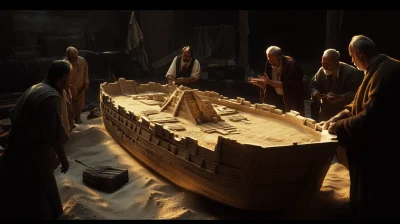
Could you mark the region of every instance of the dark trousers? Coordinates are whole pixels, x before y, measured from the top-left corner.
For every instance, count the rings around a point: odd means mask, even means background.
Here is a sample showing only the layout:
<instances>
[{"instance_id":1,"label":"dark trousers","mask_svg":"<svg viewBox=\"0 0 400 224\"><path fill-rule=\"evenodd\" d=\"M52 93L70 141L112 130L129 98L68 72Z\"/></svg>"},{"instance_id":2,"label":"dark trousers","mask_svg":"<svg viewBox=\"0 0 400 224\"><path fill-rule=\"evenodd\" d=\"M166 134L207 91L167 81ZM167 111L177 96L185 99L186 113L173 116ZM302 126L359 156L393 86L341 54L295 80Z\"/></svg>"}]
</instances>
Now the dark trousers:
<instances>
[{"instance_id":1,"label":"dark trousers","mask_svg":"<svg viewBox=\"0 0 400 224\"><path fill-rule=\"evenodd\" d=\"M260 87L260 102L276 106L276 108L282 110L283 114L284 113L286 112L283 97L283 95L279 95L276 93L274 88L270 88L262 89Z\"/></svg>"},{"instance_id":2,"label":"dark trousers","mask_svg":"<svg viewBox=\"0 0 400 224\"><path fill-rule=\"evenodd\" d=\"M317 122L320 122L320 118L319 114L320 116L321 105L322 105L320 101L312 101L310 105L311 118Z\"/></svg>"},{"instance_id":3,"label":"dark trousers","mask_svg":"<svg viewBox=\"0 0 400 224\"><path fill-rule=\"evenodd\" d=\"M280 95L276 94L275 99L275 105L277 109L281 109L283 113L286 113L287 112L285 108L283 99L283 95Z\"/></svg>"}]
</instances>

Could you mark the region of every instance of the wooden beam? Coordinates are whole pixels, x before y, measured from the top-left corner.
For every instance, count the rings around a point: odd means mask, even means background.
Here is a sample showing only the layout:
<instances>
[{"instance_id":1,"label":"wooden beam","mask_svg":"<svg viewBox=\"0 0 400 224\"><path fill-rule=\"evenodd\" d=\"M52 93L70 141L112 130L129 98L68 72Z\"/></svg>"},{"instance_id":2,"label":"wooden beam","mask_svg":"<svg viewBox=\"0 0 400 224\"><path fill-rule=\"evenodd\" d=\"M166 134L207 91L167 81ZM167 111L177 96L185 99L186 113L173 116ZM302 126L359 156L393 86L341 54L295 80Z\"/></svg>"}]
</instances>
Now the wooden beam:
<instances>
[{"instance_id":1,"label":"wooden beam","mask_svg":"<svg viewBox=\"0 0 400 224\"><path fill-rule=\"evenodd\" d=\"M248 10L239 10L239 24L240 44L240 54L239 58L240 64L246 67L248 67L248 36L249 32L248 17Z\"/></svg>"},{"instance_id":2,"label":"wooden beam","mask_svg":"<svg viewBox=\"0 0 400 224\"><path fill-rule=\"evenodd\" d=\"M334 48L335 49L339 47L339 43L342 23L344 12L343 10L327 10L326 16L326 49L330 48Z\"/></svg>"}]
</instances>

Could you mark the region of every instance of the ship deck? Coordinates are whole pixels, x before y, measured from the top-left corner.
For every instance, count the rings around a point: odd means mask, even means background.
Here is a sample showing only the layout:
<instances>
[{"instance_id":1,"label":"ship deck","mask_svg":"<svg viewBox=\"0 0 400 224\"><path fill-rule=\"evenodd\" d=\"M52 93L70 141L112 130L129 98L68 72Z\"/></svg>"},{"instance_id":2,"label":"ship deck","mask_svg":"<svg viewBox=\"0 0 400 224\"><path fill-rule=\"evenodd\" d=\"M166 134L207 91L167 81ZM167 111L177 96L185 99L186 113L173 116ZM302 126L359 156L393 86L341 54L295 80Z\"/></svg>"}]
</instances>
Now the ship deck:
<instances>
[{"instance_id":1,"label":"ship deck","mask_svg":"<svg viewBox=\"0 0 400 224\"><path fill-rule=\"evenodd\" d=\"M209 124L196 125L183 117L177 116L175 117L178 122L170 123L161 123L168 128L175 125L183 126L186 130L173 130L177 138L179 138L187 136L198 140L199 145L209 149L213 151L217 143L218 136L222 135L227 138L233 139L243 144L249 144L258 145L264 147L291 145L295 143L301 144L319 142L321 137L312 134L295 125L285 121L276 119L272 117L266 117L242 111L238 111L237 113L228 115L221 115L222 120L216 124L224 127L231 126L237 129L233 132L222 134L218 132L209 133L205 132L206 128ZM151 121L155 117L167 119L173 117L172 111L160 111L160 105L150 105L138 100L132 98L138 94L133 95L110 95L116 106L124 107L128 111L134 112L136 115L148 117ZM228 117L240 115L247 119L244 121L231 121ZM157 110L159 114L155 114L146 116L145 111ZM149 92L139 94L137 95L148 94Z\"/></svg>"}]
</instances>

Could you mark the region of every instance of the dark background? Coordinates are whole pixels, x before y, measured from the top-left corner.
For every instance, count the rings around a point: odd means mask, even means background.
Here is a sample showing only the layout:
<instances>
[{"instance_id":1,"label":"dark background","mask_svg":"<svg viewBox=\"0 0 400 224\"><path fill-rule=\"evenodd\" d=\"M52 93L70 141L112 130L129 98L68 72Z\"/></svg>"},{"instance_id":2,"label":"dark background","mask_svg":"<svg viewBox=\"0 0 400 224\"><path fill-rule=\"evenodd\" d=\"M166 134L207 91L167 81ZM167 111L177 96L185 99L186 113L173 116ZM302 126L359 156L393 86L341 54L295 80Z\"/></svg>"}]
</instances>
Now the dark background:
<instances>
[{"instance_id":1,"label":"dark background","mask_svg":"<svg viewBox=\"0 0 400 224\"><path fill-rule=\"evenodd\" d=\"M41 81L45 76L46 64L57 58L63 58L66 47L72 45L81 50L100 53L107 51L125 52L129 20L132 10L2 10L0 14L1 23L0 66L0 93L17 92L22 92L31 85ZM271 45L280 46L286 55L290 55L300 63L305 71L306 79L311 78L320 66L320 57L326 48L327 10L249 10L248 15L248 25L249 29L248 44L248 68L258 72L263 71L265 60L265 49ZM205 26L214 26L223 24L239 26L239 10L136 10L136 16L144 37L144 44L150 63L155 62L183 46L195 44L194 27ZM363 34L374 40L382 52L394 58L400 58L400 54L397 43L400 38L400 33L396 30L396 25L400 18L399 10L370 11L344 11L341 29L337 36L335 46L341 53L343 62L351 63L347 49L348 44L352 36L358 34ZM148 76L142 73L137 65L126 59L121 60L113 67L116 77L126 77L131 79L152 80L163 80L167 67L152 76ZM89 59L89 72L95 89L98 85L105 77L105 62ZM241 94L258 97L258 91L254 88L239 89L233 86L233 96ZM236 35L236 64L240 61L239 42L239 31ZM214 84L209 86L215 91L224 91L226 86Z\"/></svg>"}]
</instances>

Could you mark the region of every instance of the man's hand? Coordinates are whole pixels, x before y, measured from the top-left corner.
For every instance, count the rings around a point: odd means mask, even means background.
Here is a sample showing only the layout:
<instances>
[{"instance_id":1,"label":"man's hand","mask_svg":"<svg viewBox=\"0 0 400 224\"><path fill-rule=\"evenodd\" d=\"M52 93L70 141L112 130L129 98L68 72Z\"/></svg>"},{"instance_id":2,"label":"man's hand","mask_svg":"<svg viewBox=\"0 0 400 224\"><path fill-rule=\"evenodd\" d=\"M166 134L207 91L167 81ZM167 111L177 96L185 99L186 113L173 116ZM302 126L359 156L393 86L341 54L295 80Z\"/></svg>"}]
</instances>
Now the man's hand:
<instances>
[{"instance_id":1,"label":"man's hand","mask_svg":"<svg viewBox=\"0 0 400 224\"><path fill-rule=\"evenodd\" d=\"M318 101L322 99L326 96L325 94L321 94L318 92L314 92L312 96L312 100L314 101Z\"/></svg>"},{"instance_id":2,"label":"man's hand","mask_svg":"<svg viewBox=\"0 0 400 224\"><path fill-rule=\"evenodd\" d=\"M65 174L68 170L70 165L69 164L68 160L66 159L64 159L60 161L61 163L62 168L61 166L61 172Z\"/></svg>"},{"instance_id":3,"label":"man's hand","mask_svg":"<svg viewBox=\"0 0 400 224\"><path fill-rule=\"evenodd\" d=\"M339 117L333 117L327 121L326 122L324 125L324 130L329 130L330 125L333 123L338 122L336 121L341 120L337 118Z\"/></svg>"},{"instance_id":4,"label":"man's hand","mask_svg":"<svg viewBox=\"0 0 400 224\"><path fill-rule=\"evenodd\" d=\"M175 79L175 83L178 84L189 84L197 82L198 78L197 80L196 78L192 76L190 77L181 77L177 79Z\"/></svg>"},{"instance_id":5,"label":"man's hand","mask_svg":"<svg viewBox=\"0 0 400 224\"><path fill-rule=\"evenodd\" d=\"M335 122L331 122L328 128L328 132L332 134L336 134L336 129Z\"/></svg>"},{"instance_id":6,"label":"man's hand","mask_svg":"<svg viewBox=\"0 0 400 224\"><path fill-rule=\"evenodd\" d=\"M332 92L331 92L327 94L327 100L332 103L340 102L341 101L345 100L345 97L342 95L336 95Z\"/></svg>"},{"instance_id":7,"label":"man's hand","mask_svg":"<svg viewBox=\"0 0 400 224\"><path fill-rule=\"evenodd\" d=\"M184 83L184 79L182 78L178 78L174 80L175 82L175 84L180 84Z\"/></svg>"},{"instance_id":8,"label":"man's hand","mask_svg":"<svg viewBox=\"0 0 400 224\"><path fill-rule=\"evenodd\" d=\"M60 164L60 161L58 157L57 158L55 154L55 156L53 166L54 171L56 169L57 169Z\"/></svg>"},{"instance_id":9,"label":"man's hand","mask_svg":"<svg viewBox=\"0 0 400 224\"><path fill-rule=\"evenodd\" d=\"M89 83L84 83L84 87L83 85L84 89L85 90L89 89Z\"/></svg>"},{"instance_id":10,"label":"man's hand","mask_svg":"<svg viewBox=\"0 0 400 224\"><path fill-rule=\"evenodd\" d=\"M257 76L260 78L249 78L249 80L248 80L250 84L257 86L262 89L265 89L266 87L265 83L264 82L264 78L263 80L262 76Z\"/></svg>"},{"instance_id":11,"label":"man's hand","mask_svg":"<svg viewBox=\"0 0 400 224\"><path fill-rule=\"evenodd\" d=\"M324 126L324 129L329 131L330 126L338 121L343 119L344 117L343 112L342 112L338 113L338 114L331 118L327 121L326 122Z\"/></svg>"},{"instance_id":12,"label":"man's hand","mask_svg":"<svg viewBox=\"0 0 400 224\"><path fill-rule=\"evenodd\" d=\"M333 117L331 118L325 123L324 128L326 130L328 130L331 124L344 119L350 117L351 115L350 111L348 109L344 109L346 110L343 110Z\"/></svg>"},{"instance_id":13,"label":"man's hand","mask_svg":"<svg viewBox=\"0 0 400 224\"><path fill-rule=\"evenodd\" d=\"M267 73L264 73L264 76L259 76L262 78L263 78L265 84L269 84L271 81L272 80L268 77Z\"/></svg>"}]
</instances>

